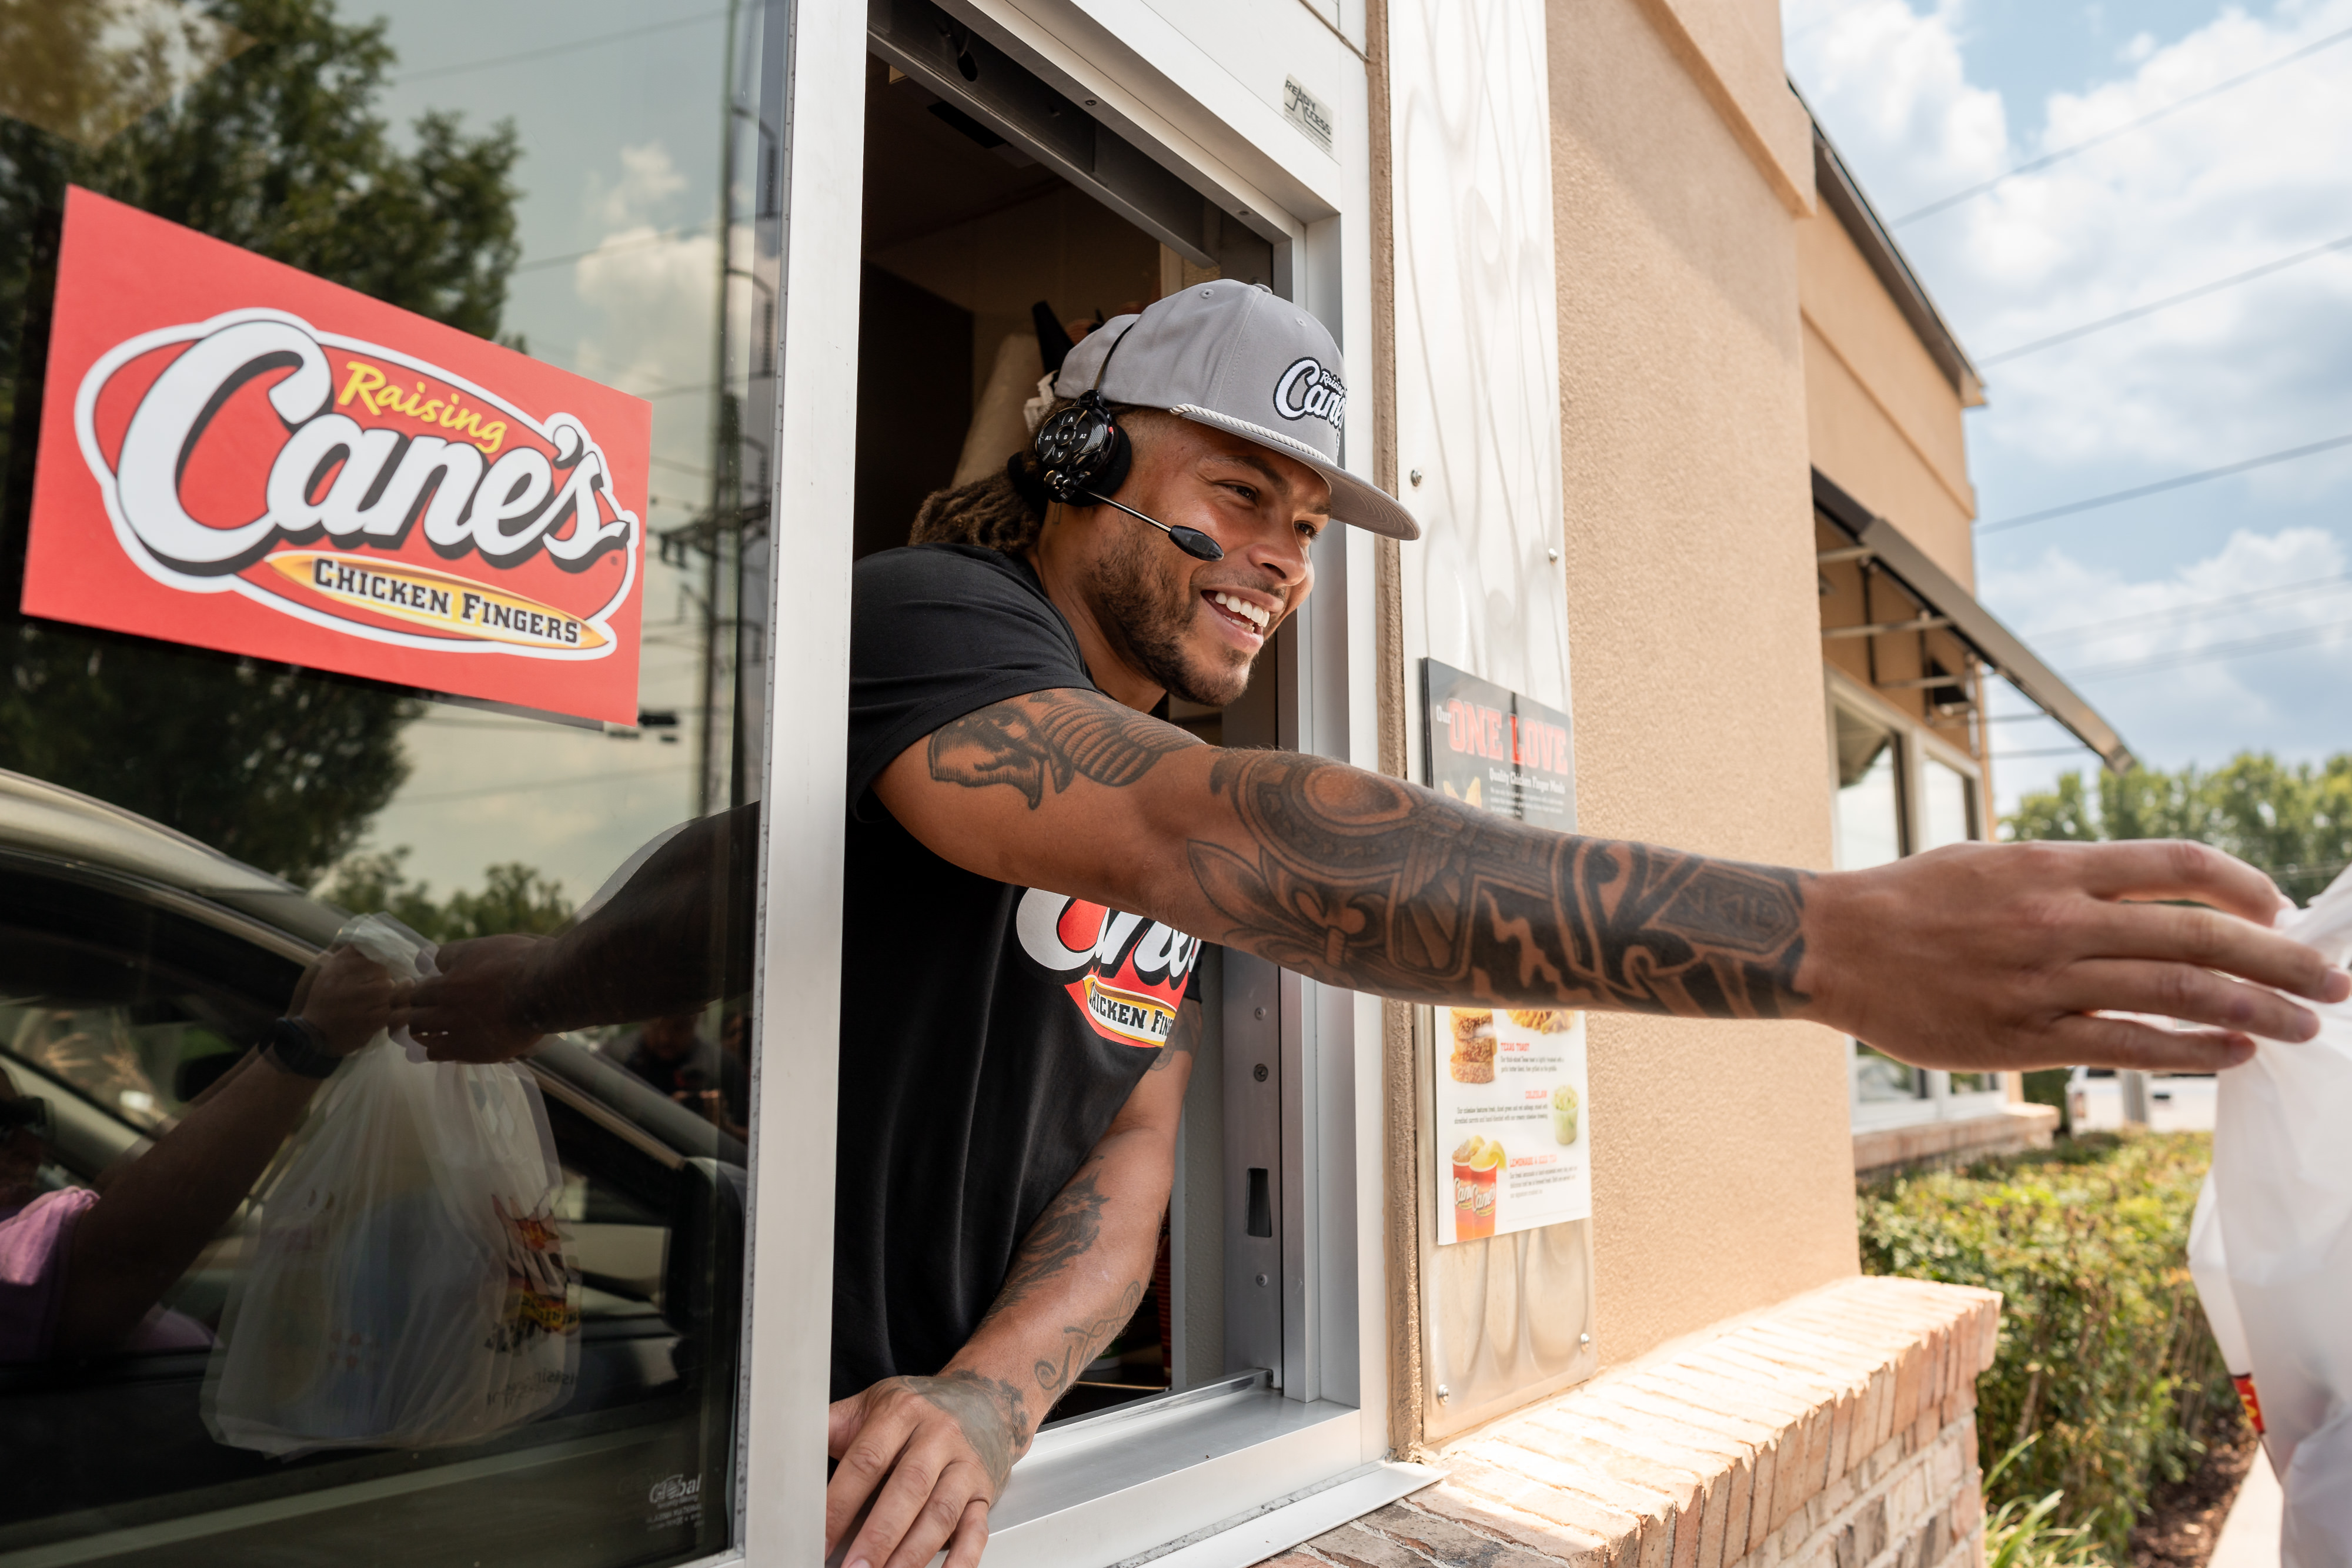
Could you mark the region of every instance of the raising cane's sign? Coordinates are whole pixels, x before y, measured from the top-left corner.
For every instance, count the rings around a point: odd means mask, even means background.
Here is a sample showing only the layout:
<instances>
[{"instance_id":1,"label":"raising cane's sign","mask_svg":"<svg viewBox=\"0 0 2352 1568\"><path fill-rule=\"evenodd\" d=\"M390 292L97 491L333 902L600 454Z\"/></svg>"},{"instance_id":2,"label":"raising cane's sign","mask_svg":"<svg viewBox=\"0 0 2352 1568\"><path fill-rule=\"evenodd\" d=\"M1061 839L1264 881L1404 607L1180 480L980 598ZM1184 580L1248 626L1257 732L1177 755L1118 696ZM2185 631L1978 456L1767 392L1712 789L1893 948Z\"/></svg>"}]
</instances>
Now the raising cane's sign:
<instances>
[{"instance_id":1,"label":"raising cane's sign","mask_svg":"<svg viewBox=\"0 0 2352 1568\"><path fill-rule=\"evenodd\" d=\"M27 614L586 718L634 722L650 411L645 402L85 191L70 190L64 220L22 606Z\"/></svg>"}]
</instances>

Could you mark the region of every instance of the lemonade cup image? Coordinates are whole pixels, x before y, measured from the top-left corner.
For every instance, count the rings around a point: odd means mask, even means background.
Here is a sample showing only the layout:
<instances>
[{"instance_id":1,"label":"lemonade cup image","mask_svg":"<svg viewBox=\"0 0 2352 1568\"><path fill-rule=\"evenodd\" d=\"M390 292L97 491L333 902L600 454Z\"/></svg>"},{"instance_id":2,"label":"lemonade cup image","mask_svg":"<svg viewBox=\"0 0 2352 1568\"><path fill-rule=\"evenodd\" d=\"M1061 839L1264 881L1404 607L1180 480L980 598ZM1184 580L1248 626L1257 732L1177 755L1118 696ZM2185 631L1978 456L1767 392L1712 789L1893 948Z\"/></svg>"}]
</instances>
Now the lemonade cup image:
<instances>
[{"instance_id":1,"label":"lemonade cup image","mask_svg":"<svg viewBox=\"0 0 2352 1568\"><path fill-rule=\"evenodd\" d=\"M1456 1240L1485 1238L1493 1235L1495 1174L1501 1162L1501 1146L1475 1134L1453 1151Z\"/></svg>"},{"instance_id":2,"label":"lemonade cup image","mask_svg":"<svg viewBox=\"0 0 2352 1568\"><path fill-rule=\"evenodd\" d=\"M1470 1165L1469 1191L1472 1235L1490 1238L1495 1232L1497 1207L1497 1176L1506 1157L1503 1146L1497 1140L1485 1140Z\"/></svg>"},{"instance_id":3,"label":"lemonade cup image","mask_svg":"<svg viewBox=\"0 0 2352 1568\"><path fill-rule=\"evenodd\" d=\"M1576 1144L1580 1134L1580 1101L1577 1090L1571 1085L1564 1083L1555 1086L1550 1097L1553 1129L1556 1142L1562 1146Z\"/></svg>"}]
</instances>

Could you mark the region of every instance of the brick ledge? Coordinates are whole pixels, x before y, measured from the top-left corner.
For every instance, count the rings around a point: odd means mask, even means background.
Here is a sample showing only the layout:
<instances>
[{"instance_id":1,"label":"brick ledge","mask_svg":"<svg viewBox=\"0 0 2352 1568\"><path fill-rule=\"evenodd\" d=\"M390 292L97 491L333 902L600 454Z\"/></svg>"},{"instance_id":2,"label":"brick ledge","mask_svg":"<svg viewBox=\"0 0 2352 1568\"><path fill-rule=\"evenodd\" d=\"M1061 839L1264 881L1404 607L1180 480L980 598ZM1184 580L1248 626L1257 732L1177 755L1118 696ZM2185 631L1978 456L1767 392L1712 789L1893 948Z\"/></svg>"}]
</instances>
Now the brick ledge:
<instances>
[{"instance_id":1,"label":"brick ledge","mask_svg":"<svg viewBox=\"0 0 2352 1568\"><path fill-rule=\"evenodd\" d=\"M2000 1320L1997 1292L1905 1280L1857 1277L1796 1298L1720 1333L1637 1362L1448 1444L1442 1458L1448 1479L1273 1559L1264 1568L1982 1568L1981 1500L1976 1460L1974 1378L1991 1363Z\"/></svg>"},{"instance_id":2,"label":"brick ledge","mask_svg":"<svg viewBox=\"0 0 2352 1568\"><path fill-rule=\"evenodd\" d=\"M2013 1102L1992 1114L1948 1122L1938 1122L1858 1132L1852 1138L1857 1180L1890 1173L1897 1167L1924 1164L1963 1163L1970 1159L2050 1146L2061 1118L2055 1106Z\"/></svg>"}]
</instances>

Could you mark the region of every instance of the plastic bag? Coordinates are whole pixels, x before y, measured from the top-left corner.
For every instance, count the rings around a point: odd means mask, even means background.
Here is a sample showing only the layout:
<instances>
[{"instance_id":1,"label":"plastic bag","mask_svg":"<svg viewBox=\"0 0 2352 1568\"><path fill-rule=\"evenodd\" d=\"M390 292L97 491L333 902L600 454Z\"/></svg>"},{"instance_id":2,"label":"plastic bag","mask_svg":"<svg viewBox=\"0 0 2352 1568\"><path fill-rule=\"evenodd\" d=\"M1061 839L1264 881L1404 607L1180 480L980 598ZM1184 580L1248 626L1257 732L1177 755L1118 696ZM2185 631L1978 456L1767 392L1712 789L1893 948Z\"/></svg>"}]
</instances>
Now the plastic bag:
<instances>
[{"instance_id":1,"label":"plastic bag","mask_svg":"<svg viewBox=\"0 0 2352 1568\"><path fill-rule=\"evenodd\" d=\"M2255 1060L2220 1075L2213 1166L2192 1227L2190 1266L2214 1332L2285 1492L2282 1560L2286 1568L2352 1568L2352 1003L2316 1008L2322 1032L2308 1042L2259 1041ZM2282 918L2277 928L2340 964L2352 955L2352 872L2347 872L2307 908Z\"/></svg>"},{"instance_id":2,"label":"plastic bag","mask_svg":"<svg viewBox=\"0 0 2352 1568\"><path fill-rule=\"evenodd\" d=\"M561 1406L578 1381L580 1284L555 1208L563 1183L538 1083L520 1066L429 1061L413 1041L380 1033L334 1073L263 1185L252 1257L234 1284L207 1373L204 1413L221 1443L279 1456L333 1447L423 1448L478 1442ZM387 915L356 918L338 936L403 978L433 974L431 946Z\"/></svg>"}]
</instances>

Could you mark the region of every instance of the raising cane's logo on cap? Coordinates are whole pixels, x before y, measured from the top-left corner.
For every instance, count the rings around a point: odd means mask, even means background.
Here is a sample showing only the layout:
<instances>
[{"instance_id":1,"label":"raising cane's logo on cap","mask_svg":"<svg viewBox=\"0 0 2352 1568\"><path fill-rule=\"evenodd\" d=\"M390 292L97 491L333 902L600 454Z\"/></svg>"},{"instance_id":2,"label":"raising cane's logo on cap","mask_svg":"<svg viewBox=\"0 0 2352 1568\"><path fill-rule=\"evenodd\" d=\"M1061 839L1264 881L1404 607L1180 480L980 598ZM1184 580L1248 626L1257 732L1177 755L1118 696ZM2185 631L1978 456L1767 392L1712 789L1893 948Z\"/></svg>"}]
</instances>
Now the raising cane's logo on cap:
<instances>
[{"instance_id":1,"label":"raising cane's logo on cap","mask_svg":"<svg viewBox=\"0 0 2352 1568\"><path fill-rule=\"evenodd\" d=\"M68 194L23 607L28 613L589 717L633 720L648 417L642 401L76 189Z\"/></svg>"},{"instance_id":2,"label":"raising cane's logo on cap","mask_svg":"<svg viewBox=\"0 0 2352 1568\"><path fill-rule=\"evenodd\" d=\"M1025 892L1016 912L1015 929L1024 952L1059 981L1098 1035L1117 1042L1156 1049L1167 1041L1203 944L1198 939L1155 922L1066 895L1034 889Z\"/></svg>"}]
</instances>

